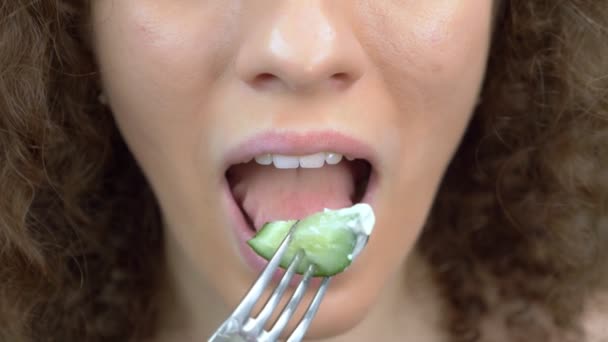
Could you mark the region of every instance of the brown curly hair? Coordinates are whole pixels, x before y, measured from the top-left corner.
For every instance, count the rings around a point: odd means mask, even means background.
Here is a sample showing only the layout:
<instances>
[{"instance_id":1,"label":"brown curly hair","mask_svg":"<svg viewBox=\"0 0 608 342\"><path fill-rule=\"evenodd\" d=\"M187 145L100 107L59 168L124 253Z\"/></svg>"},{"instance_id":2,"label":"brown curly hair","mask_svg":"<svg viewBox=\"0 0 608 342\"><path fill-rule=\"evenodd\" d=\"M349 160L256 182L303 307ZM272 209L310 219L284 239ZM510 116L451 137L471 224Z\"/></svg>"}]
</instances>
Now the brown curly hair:
<instances>
[{"instance_id":1,"label":"brown curly hair","mask_svg":"<svg viewBox=\"0 0 608 342\"><path fill-rule=\"evenodd\" d=\"M605 1L506 0L497 23L481 103L448 170L418 247L429 260L448 306L445 322L454 341L482 341L481 322L505 303L512 304L498 314L513 341L547 340L552 328L583 339L579 319L590 294L606 288L608 273L608 58L608 6ZM162 264L162 232L158 205L146 181L120 135L109 111L98 103L99 77L86 32L89 21L89 1L75 0L2 1L0 9L0 341L108 341L136 339L153 335L155 313L154 300L159 276L156 265ZM551 319L551 329L529 312L540 307Z\"/></svg>"}]
</instances>

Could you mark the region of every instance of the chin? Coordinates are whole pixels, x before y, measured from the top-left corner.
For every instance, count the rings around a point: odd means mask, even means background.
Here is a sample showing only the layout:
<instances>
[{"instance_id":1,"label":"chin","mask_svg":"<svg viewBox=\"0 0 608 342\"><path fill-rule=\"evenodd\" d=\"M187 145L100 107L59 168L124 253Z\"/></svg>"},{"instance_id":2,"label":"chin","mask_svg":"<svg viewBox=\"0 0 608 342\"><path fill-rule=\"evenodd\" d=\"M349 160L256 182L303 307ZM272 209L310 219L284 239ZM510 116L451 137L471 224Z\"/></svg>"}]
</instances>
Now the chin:
<instances>
[{"instance_id":1,"label":"chin","mask_svg":"<svg viewBox=\"0 0 608 342\"><path fill-rule=\"evenodd\" d=\"M321 339L335 337L344 334L353 329L364 320L367 315L371 310L378 294L367 292L365 288L360 288L356 284L352 285L348 288L343 290L335 288L329 291L324 300L307 334L307 339Z\"/></svg>"}]
</instances>

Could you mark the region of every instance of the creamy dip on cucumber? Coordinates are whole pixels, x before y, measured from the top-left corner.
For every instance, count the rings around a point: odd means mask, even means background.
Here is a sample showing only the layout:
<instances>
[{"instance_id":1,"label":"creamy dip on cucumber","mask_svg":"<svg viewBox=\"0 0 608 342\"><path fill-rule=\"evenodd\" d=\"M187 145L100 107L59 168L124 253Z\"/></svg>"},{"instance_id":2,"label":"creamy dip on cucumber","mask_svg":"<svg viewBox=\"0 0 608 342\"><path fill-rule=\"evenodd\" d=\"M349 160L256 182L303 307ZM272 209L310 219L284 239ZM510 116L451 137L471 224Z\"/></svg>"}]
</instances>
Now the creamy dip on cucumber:
<instances>
[{"instance_id":1,"label":"creamy dip on cucumber","mask_svg":"<svg viewBox=\"0 0 608 342\"><path fill-rule=\"evenodd\" d=\"M375 223L375 218L371 205L364 203L360 203L349 207L335 210L325 209L321 212L315 213L304 218L299 221L295 220L274 221L265 224L248 243L256 253L268 260L270 259L293 225L297 223L291 242L281 261L281 267L286 268L291 260L298 251L304 251L304 259L296 271L302 275L311 263L316 266L314 276L331 276L344 271L364 248L373 230Z\"/></svg>"}]
</instances>

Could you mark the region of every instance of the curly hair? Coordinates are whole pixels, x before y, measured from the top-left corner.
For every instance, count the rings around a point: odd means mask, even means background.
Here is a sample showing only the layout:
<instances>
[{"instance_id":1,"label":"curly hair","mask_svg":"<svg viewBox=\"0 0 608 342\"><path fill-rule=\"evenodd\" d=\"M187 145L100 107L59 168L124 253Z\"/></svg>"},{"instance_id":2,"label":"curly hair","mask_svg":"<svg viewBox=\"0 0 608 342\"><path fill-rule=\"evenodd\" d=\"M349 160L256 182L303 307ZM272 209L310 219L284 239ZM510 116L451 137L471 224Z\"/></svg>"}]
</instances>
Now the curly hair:
<instances>
[{"instance_id":1,"label":"curly hair","mask_svg":"<svg viewBox=\"0 0 608 342\"><path fill-rule=\"evenodd\" d=\"M447 305L445 324L455 342L483 340L482 321L489 315L498 315L513 341L547 340L552 328L583 338L579 318L591 293L606 288L608 273L608 134L608 38L608 6L602 1L506 0L495 31L482 98L464 138L447 171L429 219L417 246L430 263ZM155 315L154 296L158 289L158 266L163 260L160 210L149 186L117 130L111 114L95 100L100 88L95 58L86 34L90 15L89 0L50 0L46 1L3 1L0 5L0 291L0 341L106 341L139 339L153 334ZM542 319L528 313L539 307L550 317L550 329ZM509 310L496 310L507 302Z\"/></svg>"}]
</instances>

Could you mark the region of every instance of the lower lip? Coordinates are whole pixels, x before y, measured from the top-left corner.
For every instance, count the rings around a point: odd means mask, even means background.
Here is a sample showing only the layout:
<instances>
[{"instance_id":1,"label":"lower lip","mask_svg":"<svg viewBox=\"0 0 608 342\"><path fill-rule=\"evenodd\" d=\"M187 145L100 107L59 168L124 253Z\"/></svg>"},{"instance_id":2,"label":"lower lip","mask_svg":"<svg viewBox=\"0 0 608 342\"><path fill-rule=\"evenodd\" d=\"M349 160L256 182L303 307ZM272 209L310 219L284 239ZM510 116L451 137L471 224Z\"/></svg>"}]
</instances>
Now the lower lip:
<instances>
[{"instance_id":1,"label":"lower lip","mask_svg":"<svg viewBox=\"0 0 608 342\"><path fill-rule=\"evenodd\" d=\"M253 250L247 243L255 234L251 229L245 219L233 196L227 181L224 179L222 186L223 188L223 199L226 204L231 223L232 229L235 233L240 254L246 264L254 271L258 274L264 269L268 262L267 260L256 254ZM372 171L366 192L361 202L369 204L373 207L372 203L378 184L377 173ZM273 280L279 281L285 272L284 269L279 268L273 276ZM302 276L296 274L290 282L290 286L295 286L301 281ZM313 278L310 285L316 285L320 283L321 278Z\"/></svg>"}]
</instances>

